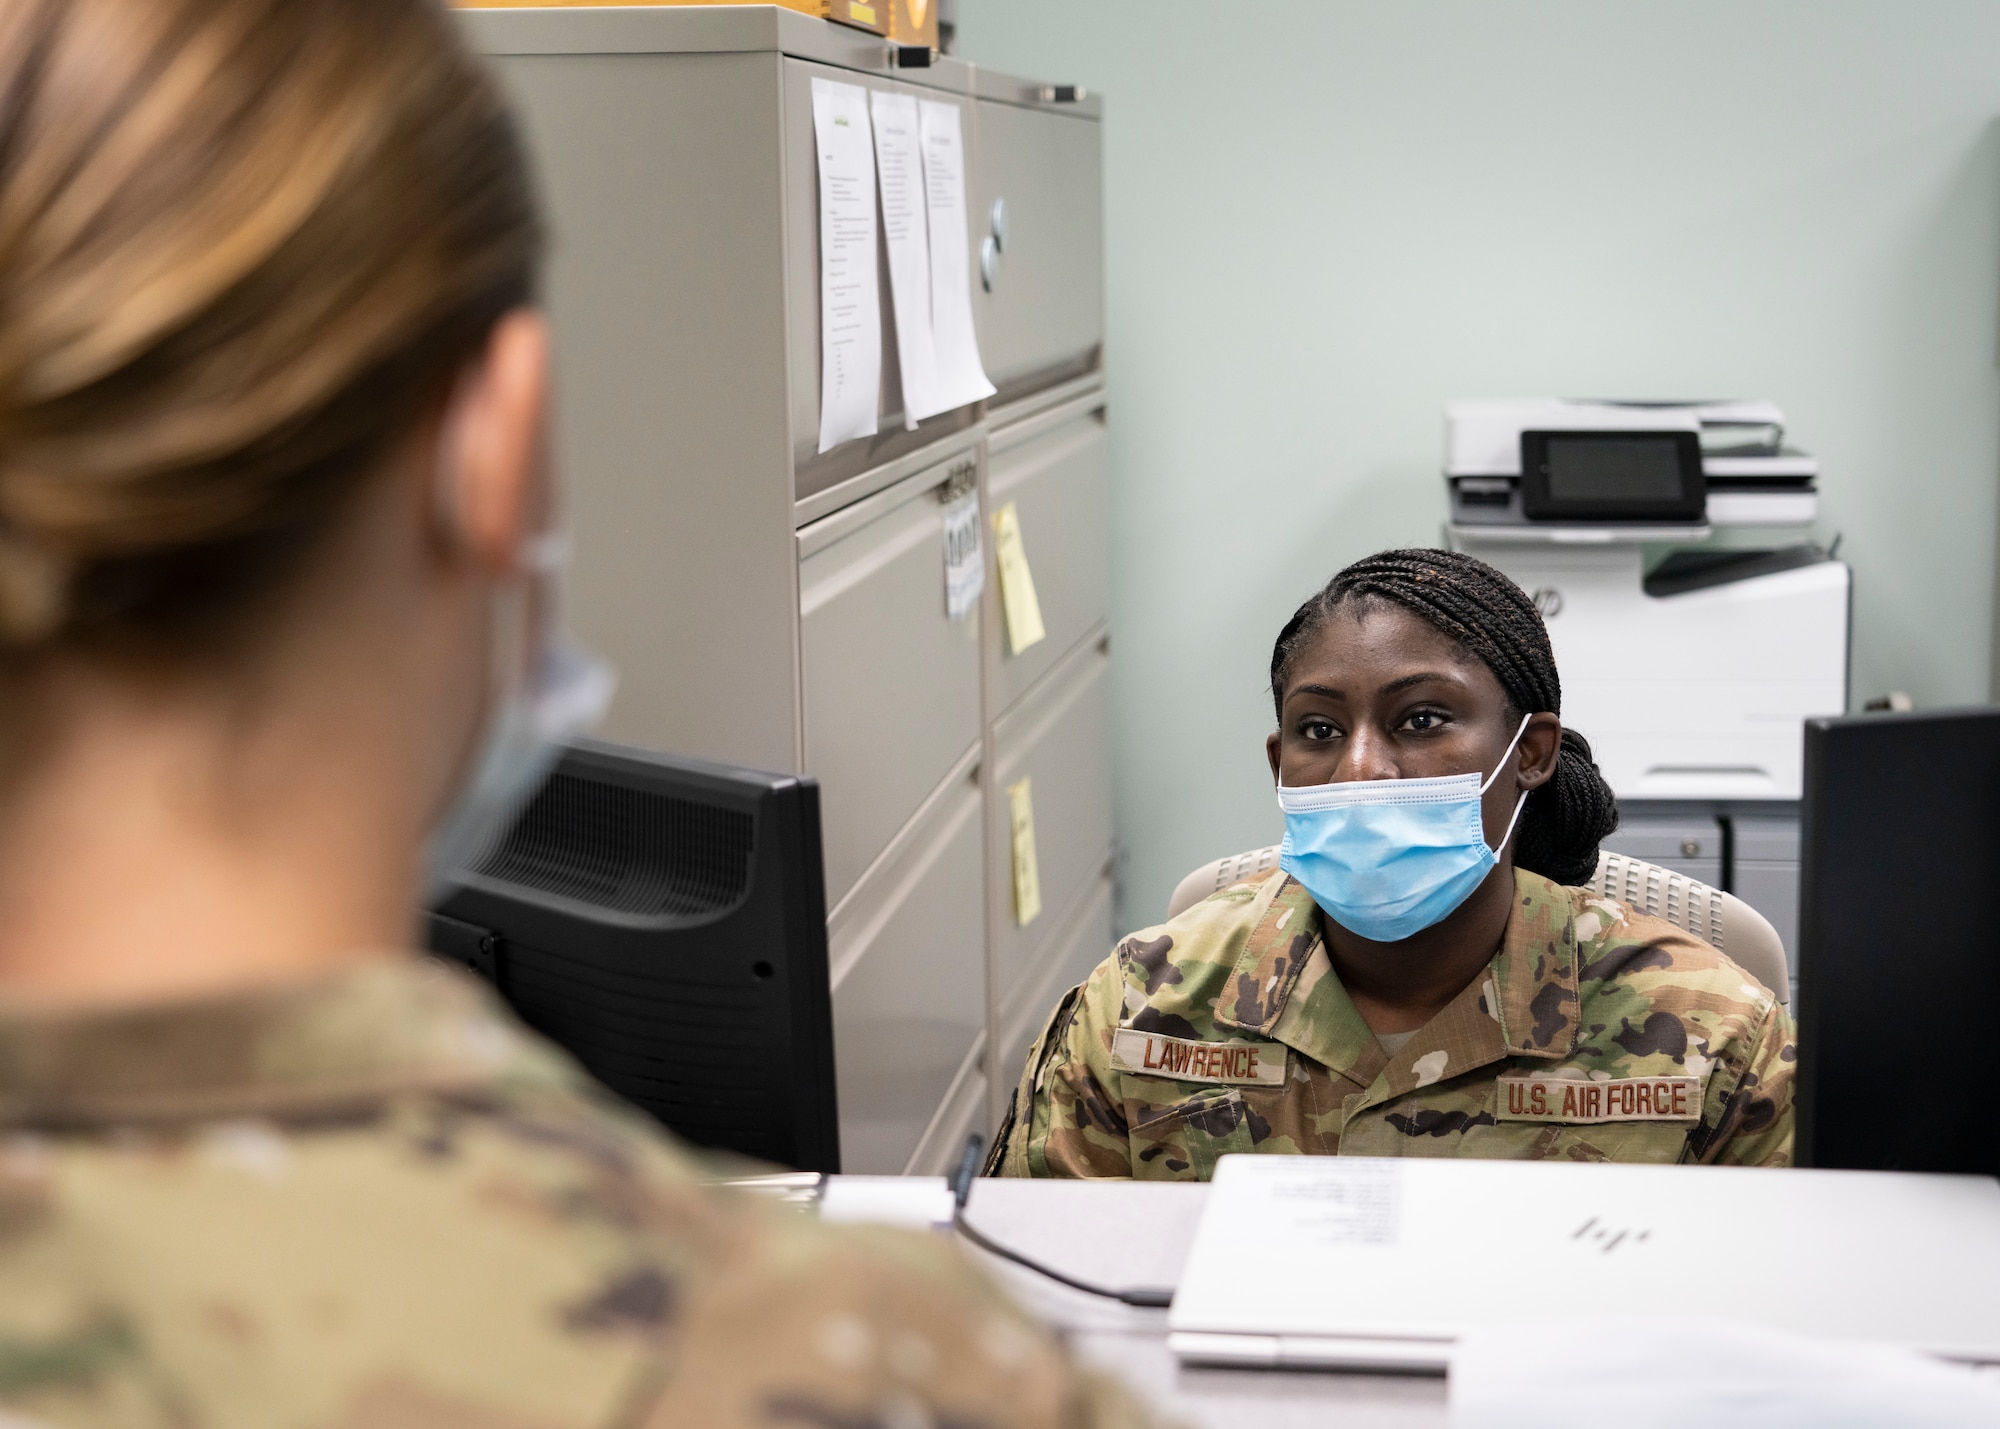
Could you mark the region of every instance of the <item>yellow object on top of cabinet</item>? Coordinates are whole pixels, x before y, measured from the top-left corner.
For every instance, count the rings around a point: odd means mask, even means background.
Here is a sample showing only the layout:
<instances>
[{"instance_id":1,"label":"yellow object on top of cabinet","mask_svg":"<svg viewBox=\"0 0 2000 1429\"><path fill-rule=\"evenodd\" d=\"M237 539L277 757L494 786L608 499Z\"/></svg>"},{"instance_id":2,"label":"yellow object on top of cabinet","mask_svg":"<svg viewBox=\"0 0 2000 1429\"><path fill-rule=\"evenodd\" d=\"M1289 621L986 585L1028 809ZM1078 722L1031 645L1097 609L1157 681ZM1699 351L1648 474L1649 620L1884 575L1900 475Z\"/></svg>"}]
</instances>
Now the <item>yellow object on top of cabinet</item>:
<instances>
[{"instance_id":1,"label":"yellow object on top of cabinet","mask_svg":"<svg viewBox=\"0 0 2000 1429\"><path fill-rule=\"evenodd\" d=\"M925 46L936 49L939 43L938 18L939 0L882 0L877 8L887 12L888 32L891 38L902 44Z\"/></svg>"},{"instance_id":2,"label":"yellow object on top of cabinet","mask_svg":"<svg viewBox=\"0 0 2000 1429\"><path fill-rule=\"evenodd\" d=\"M787 9L851 25L885 35L889 33L889 14L892 3L901 9L930 10L930 45L936 42L935 0L815 0L768 0ZM629 7L644 6L735 4L743 0L451 0L460 8L498 8L612 6Z\"/></svg>"}]
</instances>

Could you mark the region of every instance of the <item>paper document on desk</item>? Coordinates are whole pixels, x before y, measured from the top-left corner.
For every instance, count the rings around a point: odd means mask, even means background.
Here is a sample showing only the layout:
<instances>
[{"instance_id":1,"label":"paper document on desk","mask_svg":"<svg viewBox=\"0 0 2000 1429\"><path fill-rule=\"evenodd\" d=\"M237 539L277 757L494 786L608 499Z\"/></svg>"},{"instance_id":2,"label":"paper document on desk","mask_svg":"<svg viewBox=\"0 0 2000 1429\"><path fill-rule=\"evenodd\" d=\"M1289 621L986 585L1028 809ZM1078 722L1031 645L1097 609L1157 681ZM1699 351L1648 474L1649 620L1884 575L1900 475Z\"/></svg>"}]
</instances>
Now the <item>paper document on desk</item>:
<instances>
[{"instance_id":1,"label":"paper document on desk","mask_svg":"<svg viewBox=\"0 0 2000 1429\"><path fill-rule=\"evenodd\" d=\"M1865 1429L1891 1424L1903 1429L1985 1429L2000 1424L2000 1385L1968 1367L1948 1364L1899 1347L1808 1337L1755 1325L1708 1321L1593 1319L1525 1322L1475 1331L1464 1339L1452 1356L1449 1389L1453 1429L1602 1429L1608 1422L1629 1429Z\"/></svg>"},{"instance_id":2,"label":"paper document on desk","mask_svg":"<svg viewBox=\"0 0 2000 1429\"><path fill-rule=\"evenodd\" d=\"M877 90L869 92L881 199L884 244L887 254L906 430L915 430L920 421L954 405L943 394L932 324L932 286L928 214L918 103L914 96Z\"/></svg>"},{"instance_id":3,"label":"paper document on desk","mask_svg":"<svg viewBox=\"0 0 2000 1429\"><path fill-rule=\"evenodd\" d=\"M983 369L971 312L965 162L958 105L928 100L919 103L930 252L932 329L941 392L949 408L991 397L996 391Z\"/></svg>"},{"instance_id":4,"label":"paper document on desk","mask_svg":"<svg viewBox=\"0 0 2000 1429\"><path fill-rule=\"evenodd\" d=\"M837 1175L826 1176L818 1202L820 1218L830 1223L895 1225L911 1229L933 1229L947 1227L953 1222L957 1201L945 1176Z\"/></svg>"},{"instance_id":5,"label":"paper document on desk","mask_svg":"<svg viewBox=\"0 0 2000 1429\"><path fill-rule=\"evenodd\" d=\"M819 195L821 362L823 368L818 451L876 432L880 390L881 342L876 250L875 167L866 89L817 77L811 80Z\"/></svg>"}]
</instances>

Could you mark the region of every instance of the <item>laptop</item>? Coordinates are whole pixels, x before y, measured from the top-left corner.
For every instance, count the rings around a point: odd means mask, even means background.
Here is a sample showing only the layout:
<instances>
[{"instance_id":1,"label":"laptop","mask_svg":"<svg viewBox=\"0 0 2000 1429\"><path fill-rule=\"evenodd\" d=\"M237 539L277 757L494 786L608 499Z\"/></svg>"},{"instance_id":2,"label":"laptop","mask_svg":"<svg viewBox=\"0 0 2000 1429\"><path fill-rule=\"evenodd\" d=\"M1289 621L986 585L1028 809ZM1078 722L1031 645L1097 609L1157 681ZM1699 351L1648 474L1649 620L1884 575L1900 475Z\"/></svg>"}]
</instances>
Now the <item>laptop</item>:
<instances>
[{"instance_id":1,"label":"laptop","mask_svg":"<svg viewBox=\"0 0 2000 1429\"><path fill-rule=\"evenodd\" d=\"M1894 1343L1963 1362L2000 1363L2000 1183L1989 1177L1853 1171L1463 1160L1232 1155L1220 1160L1169 1315L1170 1347L1183 1363L1444 1373L1457 1337L1483 1324L1600 1317L1625 1321L1702 1317L1763 1324L1806 1334Z\"/></svg>"}]
</instances>

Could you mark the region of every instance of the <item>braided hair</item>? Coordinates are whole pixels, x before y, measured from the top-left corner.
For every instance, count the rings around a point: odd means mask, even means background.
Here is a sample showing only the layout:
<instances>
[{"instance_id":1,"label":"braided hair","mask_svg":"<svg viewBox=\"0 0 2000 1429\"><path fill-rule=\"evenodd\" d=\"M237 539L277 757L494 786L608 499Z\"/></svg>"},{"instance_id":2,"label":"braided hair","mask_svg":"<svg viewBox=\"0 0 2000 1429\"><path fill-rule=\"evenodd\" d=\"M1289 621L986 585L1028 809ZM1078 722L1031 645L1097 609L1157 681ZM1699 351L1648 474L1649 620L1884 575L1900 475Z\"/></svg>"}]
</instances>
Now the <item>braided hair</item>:
<instances>
[{"instance_id":1,"label":"braided hair","mask_svg":"<svg viewBox=\"0 0 2000 1429\"><path fill-rule=\"evenodd\" d=\"M1437 549L1399 549L1371 555L1341 570L1291 617L1276 641L1271 659L1271 688L1282 719L1283 690L1296 656L1340 608L1349 603L1384 600L1414 614L1476 655L1499 680L1514 721L1534 712L1561 713L1561 687L1548 634L1538 610L1521 588L1494 567L1463 553ZM1554 776L1531 792L1521 818L1516 848L1516 864L1563 884L1583 885L1595 874L1600 841L1618 826L1615 797L1596 766L1587 740L1575 730L1564 727Z\"/></svg>"}]
</instances>

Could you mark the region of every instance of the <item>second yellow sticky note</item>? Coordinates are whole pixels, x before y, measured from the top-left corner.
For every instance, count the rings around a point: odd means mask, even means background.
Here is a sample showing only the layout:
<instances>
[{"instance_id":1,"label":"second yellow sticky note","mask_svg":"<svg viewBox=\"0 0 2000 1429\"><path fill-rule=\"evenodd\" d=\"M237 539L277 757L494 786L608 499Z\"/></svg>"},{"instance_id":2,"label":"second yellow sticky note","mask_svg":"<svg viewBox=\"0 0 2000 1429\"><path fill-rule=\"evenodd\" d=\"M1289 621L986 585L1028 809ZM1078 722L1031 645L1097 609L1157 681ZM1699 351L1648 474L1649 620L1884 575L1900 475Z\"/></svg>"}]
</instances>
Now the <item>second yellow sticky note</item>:
<instances>
[{"instance_id":1,"label":"second yellow sticky note","mask_svg":"<svg viewBox=\"0 0 2000 1429\"><path fill-rule=\"evenodd\" d=\"M996 561L1010 654L1017 655L1046 637L1046 633L1031 573L1025 552L1015 503L1008 502L992 517L995 529Z\"/></svg>"},{"instance_id":2,"label":"second yellow sticky note","mask_svg":"<svg viewBox=\"0 0 2000 1429\"><path fill-rule=\"evenodd\" d=\"M1014 911L1016 924L1024 927L1037 917L1041 909L1030 778L1024 777L1007 787L1010 815Z\"/></svg>"}]
</instances>

